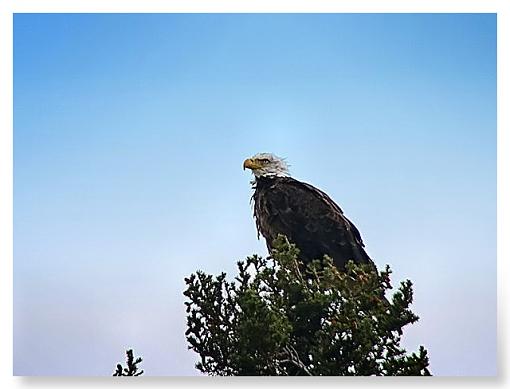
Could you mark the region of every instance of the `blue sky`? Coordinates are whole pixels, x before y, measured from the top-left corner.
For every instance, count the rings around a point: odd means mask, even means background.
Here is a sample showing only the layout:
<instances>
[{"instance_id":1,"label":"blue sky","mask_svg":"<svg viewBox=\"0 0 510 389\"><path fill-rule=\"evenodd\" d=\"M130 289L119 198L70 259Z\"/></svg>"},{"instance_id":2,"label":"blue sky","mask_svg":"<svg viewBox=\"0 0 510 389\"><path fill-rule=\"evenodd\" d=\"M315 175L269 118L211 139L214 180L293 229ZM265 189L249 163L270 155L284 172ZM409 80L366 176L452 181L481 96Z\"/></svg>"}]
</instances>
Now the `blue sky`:
<instances>
[{"instance_id":1,"label":"blue sky","mask_svg":"<svg viewBox=\"0 0 510 389\"><path fill-rule=\"evenodd\" d=\"M492 14L420 14L256 15L17 14L14 18L14 373L20 375L109 375L128 346L144 357L143 367L149 375L195 375L195 355L188 351L184 335L183 278L196 270L233 275L236 261L254 253L265 254L265 244L257 239L249 201L251 176L241 168L243 159L263 150L287 157L294 177L318 186L334 198L360 230L370 255L379 266L392 265L394 284L408 277L415 283L415 311L422 319L407 330L403 343L412 352L422 343L428 349L434 375L491 375L496 373L496 16Z\"/></svg>"}]
</instances>

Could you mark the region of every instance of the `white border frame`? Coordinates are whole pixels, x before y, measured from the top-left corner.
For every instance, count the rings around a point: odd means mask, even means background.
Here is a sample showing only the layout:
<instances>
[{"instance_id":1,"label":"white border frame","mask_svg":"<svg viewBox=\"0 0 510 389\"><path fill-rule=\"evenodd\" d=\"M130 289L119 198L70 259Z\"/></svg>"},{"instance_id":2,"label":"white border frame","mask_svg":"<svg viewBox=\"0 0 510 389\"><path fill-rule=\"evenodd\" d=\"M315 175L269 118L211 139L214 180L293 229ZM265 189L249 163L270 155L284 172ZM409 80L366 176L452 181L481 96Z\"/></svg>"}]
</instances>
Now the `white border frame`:
<instances>
[{"instance_id":1,"label":"white border frame","mask_svg":"<svg viewBox=\"0 0 510 389\"><path fill-rule=\"evenodd\" d=\"M117 384L118 380L90 378L25 378L12 376L13 368L13 282L12 278L13 264L13 149L12 145L13 117L13 13L82 13L99 12L132 13L136 12L203 13L239 12L276 13L286 12L309 13L461 13L497 13L498 49L497 63L498 67L497 82L498 141L497 154L497 192L498 316L498 378L493 379L459 378L405 379L369 379L324 378L317 382L329 386L348 385L407 386L411 384L456 385L464 387L483 386L490 384L502 384L505 379L504 365L507 360L508 338L504 331L508 326L508 286L507 282L510 239L508 232L510 191L508 184L510 169L509 101L508 96L510 62L508 56L510 45L509 0L464 1L454 0L433 1L367 0L349 1L321 0L307 1L261 0L248 2L240 0L148 0L143 1L111 0L66 1L62 0L39 1L35 0L2 0L0 4L0 138L0 256L1 263L0 278L0 305L1 309L0 332L0 387L5 388L30 386L47 387L63 387L91 385L99 388ZM124 381L123 386L141 384L154 386L179 385L260 385L260 379L252 378L209 379L200 377L180 378L150 378L133 381ZM279 379L263 378L266 385L308 385L312 382L303 379Z\"/></svg>"}]
</instances>

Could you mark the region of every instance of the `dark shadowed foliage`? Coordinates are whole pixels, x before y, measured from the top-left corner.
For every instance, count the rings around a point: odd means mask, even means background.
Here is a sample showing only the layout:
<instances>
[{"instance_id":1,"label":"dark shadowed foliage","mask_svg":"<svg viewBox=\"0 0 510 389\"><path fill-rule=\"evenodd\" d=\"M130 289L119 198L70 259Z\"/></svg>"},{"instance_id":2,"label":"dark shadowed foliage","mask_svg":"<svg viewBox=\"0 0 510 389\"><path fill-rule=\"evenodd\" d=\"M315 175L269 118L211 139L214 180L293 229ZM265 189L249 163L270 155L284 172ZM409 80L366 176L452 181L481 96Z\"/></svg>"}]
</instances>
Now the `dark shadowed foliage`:
<instances>
[{"instance_id":1,"label":"dark shadowed foliage","mask_svg":"<svg viewBox=\"0 0 510 389\"><path fill-rule=\"evenodd\" d=\"M299 250L281 235L274 243L271 257L263 258L256 255L238 263L238 274L234 281L227 281L225 272L216 277L199 271L186 278L187 341L200 358L196 365L197 370L212 375L429 375L427 351L422 345L417 352L409 354L400 345L403 327L417 321L418 317L409 308L413 298L412 284L409 280L402 282L388 303L383 293L391 288L389 267L379 273L369 264L347 263L345 271L339 271L327 257L322 261L313 261L305 265L299 259Z\"/></svg>"},{"instance_id":2,"label":"dark shadowed foliage","mask_svg":"<svg viewBox=\"0 0 510 389\"><path fill-rule=\"evenodd\" d=\"M132 348L126 351L126 359L127 367L123 368L122 364L117 364L116 369L113 376L140 376L145 372L142 370L138 370L138 364L142 362L142 357L137 357L135 361Z\"/></svg>"}]
</instances>

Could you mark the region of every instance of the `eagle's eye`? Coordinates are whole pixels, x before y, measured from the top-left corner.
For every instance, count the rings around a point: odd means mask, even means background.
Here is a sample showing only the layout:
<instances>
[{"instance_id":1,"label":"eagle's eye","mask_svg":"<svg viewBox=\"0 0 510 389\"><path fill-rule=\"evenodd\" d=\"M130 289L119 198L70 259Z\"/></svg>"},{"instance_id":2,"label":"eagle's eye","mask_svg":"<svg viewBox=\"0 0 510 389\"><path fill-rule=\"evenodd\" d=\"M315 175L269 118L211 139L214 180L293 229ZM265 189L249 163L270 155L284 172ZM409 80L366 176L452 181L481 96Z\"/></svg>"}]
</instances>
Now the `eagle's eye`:
<instances>
[{"instance_id":1,"label":"eagle's eye","mask_svg":"<svg viewBox=\"0 0 510 389\"><path fill-rule=\"evenodd\" d=\"M264 164L267 164L271 161L268 159L263 159L260 161Z\"/></svg>"}]
</instances>

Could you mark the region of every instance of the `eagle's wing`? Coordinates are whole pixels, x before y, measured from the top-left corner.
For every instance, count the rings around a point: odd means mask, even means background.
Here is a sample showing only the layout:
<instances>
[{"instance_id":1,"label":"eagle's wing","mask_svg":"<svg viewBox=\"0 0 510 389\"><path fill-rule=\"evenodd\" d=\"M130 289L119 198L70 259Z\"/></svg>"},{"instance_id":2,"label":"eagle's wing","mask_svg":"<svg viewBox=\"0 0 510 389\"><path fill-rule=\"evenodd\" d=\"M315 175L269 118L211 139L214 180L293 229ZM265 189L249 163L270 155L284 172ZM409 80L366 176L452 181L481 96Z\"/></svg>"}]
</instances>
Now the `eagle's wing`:
<instances>
[{"instance_id":1,"label":"eagle's wing","mask_svg":"<svg viewBox=\"0 0 510 389\"><path fill-rule=\"evenodd\" d=\"M260 204L266 214L267 220L264 227L270 230L268 235L261 231L266 238L274 238L279 233L286 235L301 251L302 258L307 261L320 258L325 254L331 256L338 267L343 267L350 258L358 263L372 262L363 248L364 246L360 233L351 221L345 217L340 207L325 193L311 185L289 178L275 181L269 190L265 191L263 200L265 204Z\"/></svg>"}]
</instances>

